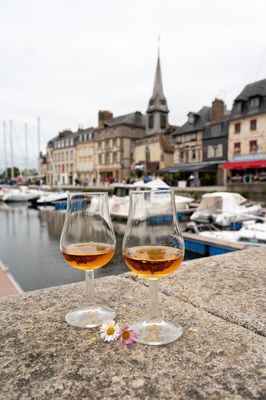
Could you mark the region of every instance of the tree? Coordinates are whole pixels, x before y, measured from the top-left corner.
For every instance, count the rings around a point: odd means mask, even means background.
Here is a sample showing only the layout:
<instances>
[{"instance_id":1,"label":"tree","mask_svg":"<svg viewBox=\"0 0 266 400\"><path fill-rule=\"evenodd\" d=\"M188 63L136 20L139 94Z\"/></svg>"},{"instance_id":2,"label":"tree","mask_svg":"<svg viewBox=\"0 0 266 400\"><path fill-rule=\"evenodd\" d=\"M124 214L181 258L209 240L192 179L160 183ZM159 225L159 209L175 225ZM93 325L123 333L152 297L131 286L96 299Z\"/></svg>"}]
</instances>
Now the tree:
<instances>
[{"instance_id":1,"label":"tree","mask_svg":"<svg viewBox=\"0 0 266 400\"><path fill-rule=\"evenodd\" d=\"M1 178L4 178L11 179L11 167L9 167L1 174ZM20 171L18 167L15 166L13 169L14 173L14 177L16 177L20 175Z\"/></svg>"}]
</instances>

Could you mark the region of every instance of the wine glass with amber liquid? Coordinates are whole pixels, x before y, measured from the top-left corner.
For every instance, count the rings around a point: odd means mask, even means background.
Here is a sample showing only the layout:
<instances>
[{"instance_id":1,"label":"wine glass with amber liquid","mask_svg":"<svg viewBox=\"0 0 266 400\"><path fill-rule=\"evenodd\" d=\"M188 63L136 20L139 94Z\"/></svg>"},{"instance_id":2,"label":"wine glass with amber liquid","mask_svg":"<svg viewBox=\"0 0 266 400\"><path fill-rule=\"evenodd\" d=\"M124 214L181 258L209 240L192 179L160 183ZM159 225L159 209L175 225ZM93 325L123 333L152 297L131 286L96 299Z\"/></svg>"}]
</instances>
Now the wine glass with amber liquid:
<instances>
[{"instance_id":1,"label":"wine glass with amber liquid","mask_svg":"<svg viewBox=\"0 0 266 400\"><path fill-rule=\"evenodd\" d=\"M67 211L60 241L60 249L65 260L70 266L80 270L84 270L86 275L86 305L69 312L65 318L67 323L76 327L91 328L100 326L104 321L115 318L115 311L105 305L96 304L94 293L94 270L102 267L108 263L114 255L116 242L108 207L108 195L105 193L81 193L79 194L68 194Z\"/></svg>"},{"instance_id":2,"label":"wine glass with amber liquid","mask_svg":"<svg viewBox=\"0 0 266 400\"><path fill-rule=\"evenodd\" d=\"M133 272L139 276L149 280L149 302L147 309L146 317L135 322L132 325L136 333L138 343L152 345L161 345L173 342L179 338L183 332L182 327L173 321L165 319L160 315L158 304L158 293L157 284L158 280L171 274L176 271L183 261L184 255L184 243L176 214L174 195L173 191L169 190L154 190L150 191L134 191L130 193L130 208L128 221L125 235L123 241L123 256L126 264Z\"/></svg>"}]
</instances>

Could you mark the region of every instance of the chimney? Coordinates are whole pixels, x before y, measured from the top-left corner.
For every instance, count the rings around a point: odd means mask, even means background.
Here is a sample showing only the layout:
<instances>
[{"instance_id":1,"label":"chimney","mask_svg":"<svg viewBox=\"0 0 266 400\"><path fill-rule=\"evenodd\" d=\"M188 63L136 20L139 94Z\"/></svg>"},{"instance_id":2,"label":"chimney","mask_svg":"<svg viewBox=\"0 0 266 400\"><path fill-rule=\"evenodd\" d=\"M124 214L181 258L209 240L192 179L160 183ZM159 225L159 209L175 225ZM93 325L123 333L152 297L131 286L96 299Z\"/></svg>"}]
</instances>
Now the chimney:
<instances>
[{"instance_id":1,"label":"chimney","mask_svg":"<svg viewBox=\"0 0 266 400\"><path fill-rule=\"evenodd\" d=\"M103 128L105 126L104 123L105 122L113 118L113 113L109 111L105 110L100 110L98 113L98 126L99 128Z\"/></svg>"},{"instance_id":2,"label":"chimney","mask_svg":"<svg viewBox=\"0 0 266 400\"><path fill-rule=\"evenodd\" d=\"M216 121L220 120L224 117L225 105L223 100L215 98L213 102L212 101L211 118L212 121Z\"/></svg>"}]
</instances>

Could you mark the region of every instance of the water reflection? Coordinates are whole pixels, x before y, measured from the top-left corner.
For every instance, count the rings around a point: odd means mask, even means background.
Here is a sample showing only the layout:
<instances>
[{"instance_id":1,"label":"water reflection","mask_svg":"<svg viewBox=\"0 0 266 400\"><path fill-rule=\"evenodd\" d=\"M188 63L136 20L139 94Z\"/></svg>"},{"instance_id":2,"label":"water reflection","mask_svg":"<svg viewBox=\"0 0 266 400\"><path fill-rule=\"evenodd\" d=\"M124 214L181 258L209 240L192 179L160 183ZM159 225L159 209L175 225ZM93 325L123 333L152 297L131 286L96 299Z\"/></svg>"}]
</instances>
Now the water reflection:
<instances>
[{"instance_id":1,"label":"water reflection","mask_svg":"<svg viewBox=\"0 0 266 400\"><path fill-rule=\"evenodd\" d=\"M8 268L21 287L26 291L65 284L84 280L84 272L75 269L69 266L63 259L59 250L59 241L64 221L64 212L49 209L37 210L28 208L26 204L20 204L12 205L0 204L0 259ZM124 263L121 255L122 241L126 226L125 223L113 221L114 230L115 230L117 243L115 255L108 265L95 271L96 277L119 274L128 270Z\"/></svg>"}]
</instances>

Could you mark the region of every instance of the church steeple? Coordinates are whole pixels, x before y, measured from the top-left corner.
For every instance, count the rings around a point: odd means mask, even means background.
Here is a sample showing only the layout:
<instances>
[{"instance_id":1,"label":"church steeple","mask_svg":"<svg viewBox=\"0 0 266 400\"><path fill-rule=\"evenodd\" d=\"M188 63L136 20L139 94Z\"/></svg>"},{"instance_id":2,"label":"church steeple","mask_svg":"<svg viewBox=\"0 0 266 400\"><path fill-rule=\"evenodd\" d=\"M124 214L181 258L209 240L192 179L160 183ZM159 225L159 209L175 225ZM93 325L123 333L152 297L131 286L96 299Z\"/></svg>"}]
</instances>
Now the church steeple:
<instances>
[{"instance_id":1,"label":"church steeple","mask_svg":"<svg viewBox=\"0 0 266 400\"><path fill-rule=\"evenodd\" d=\"M154 132L162 132L167 128L168 124L168 115L169 111L164 93L163 92L163 88L161 70L160 59L160 55L158 51L158 56L155 77L153 91L153 93L149 101L147 112L147 124L146 128L149 133Z\"/></svg>"}]
</instances>

